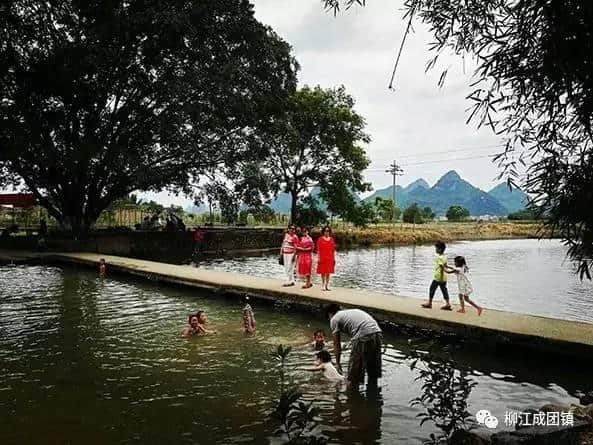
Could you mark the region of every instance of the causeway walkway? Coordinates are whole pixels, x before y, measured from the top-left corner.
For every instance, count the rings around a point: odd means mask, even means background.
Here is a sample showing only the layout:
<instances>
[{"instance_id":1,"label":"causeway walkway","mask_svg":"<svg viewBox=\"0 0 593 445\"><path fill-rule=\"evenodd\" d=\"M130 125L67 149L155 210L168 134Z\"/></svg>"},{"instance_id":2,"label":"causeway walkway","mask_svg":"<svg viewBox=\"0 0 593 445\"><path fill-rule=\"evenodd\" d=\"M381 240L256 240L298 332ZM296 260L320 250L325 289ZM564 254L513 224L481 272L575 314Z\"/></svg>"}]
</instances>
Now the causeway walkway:
<instances>
[{"instance_id":1,"label":"causeway walkway","mask_svg":"<svg viewBox=\"0 0 593 445\"><path fill-rule=\"evenodd\" d=\"M588 361L593 361L593 324L514 313L486 308L480 318L472 309L465 314L439 310L440 300L431 310L420 308L420 299L403 297L379 292L334 287L331 292L323 292L318 286L304 290L300 286L283 287L280 280L210 270L184 265L178 265L91 253L46 253L7 251L0 250L0 263L37 261L52 263L65 263L96 267L100 258L105 258L108 273L123 273L153 280L238 295L247 294L255 298L279 301L313 307L333 301L346 307L357 307L372 313L379 321L396 324L394 328L408 332L455 334L463 336L465 340L504 349L535 350L542 352L572 356Z\"/></svg>"}]
</instances>

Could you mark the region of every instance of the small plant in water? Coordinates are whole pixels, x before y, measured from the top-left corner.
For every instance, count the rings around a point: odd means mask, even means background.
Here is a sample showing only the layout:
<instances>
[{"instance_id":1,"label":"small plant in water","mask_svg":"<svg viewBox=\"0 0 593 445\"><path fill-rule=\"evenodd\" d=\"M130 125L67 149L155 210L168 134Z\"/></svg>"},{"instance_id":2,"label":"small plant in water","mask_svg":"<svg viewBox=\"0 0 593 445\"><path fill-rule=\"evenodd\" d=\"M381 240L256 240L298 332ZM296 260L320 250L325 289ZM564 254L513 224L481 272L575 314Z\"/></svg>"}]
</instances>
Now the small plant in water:
<instances>
[{"instance_id":1,"label":"small plant in water","mask_svg":"<svg viewBox=\"0 0 593 445\"><path fill-rule=\"evenodd\" d=\"M477 384L469 379L469 372L457 364L450 356L445 357L437 356L431 352L423 355L414 350L411 355L414 359L410 365L411 369L418 372L417 381L423 381L421 395L410 402L412 406L422 405L427 411L419 414L420 426L429 421L433 422L442 432L439 436L432 434L425 444L447 444L455 432L462 430L466 431L474 427L475 423L470 419L471 415L467 409L467 400L472 390Z\"/></svg>"},{"instance_id":2,"label":"small plant in water","mask_svg":"<svg viewBox=\"0 0 593 445\"><path fill-rule=\"evenodd\" d=\"M313 406L313 402L306 403L300 400L303 394L297 387L293 386L287 387L285 379L285 369L286 359L291 351L291 347L286 348L282 345L279 345L276 351L272 353L273 357L280 361L280 398L273 413L273 417L280 422L280 427L275 434L281 434L286 436L288 440L287 444L294 445L322 445L327 443L326 439L322 437L318 437L308 434L316 425L316 418L318 414L318 409Z\"/></svg>"}]
</instances>

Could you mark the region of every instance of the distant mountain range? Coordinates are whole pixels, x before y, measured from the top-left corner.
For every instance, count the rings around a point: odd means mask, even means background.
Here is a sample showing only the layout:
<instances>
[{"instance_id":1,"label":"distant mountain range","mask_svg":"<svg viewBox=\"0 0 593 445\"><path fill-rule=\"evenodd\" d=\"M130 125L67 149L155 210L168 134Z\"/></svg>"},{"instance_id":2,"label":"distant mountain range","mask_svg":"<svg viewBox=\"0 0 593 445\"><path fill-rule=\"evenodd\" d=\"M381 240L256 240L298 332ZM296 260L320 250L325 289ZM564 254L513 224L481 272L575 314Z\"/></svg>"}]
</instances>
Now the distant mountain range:
<instances>
[{"instance_id":1,"label":"distant mountain range","mask_svg":"<svg viewBox=\"0 0 593 445\"><path fill-rule=\"evenodd\" d=\"M460 205L468 209L471 215L477 216L484 215L504 216L525 208L527 196L524 192L516 188L511 190L506 183L499 184L487 192L483 191L461 178L457 172L449 171L438 180L432 187L422 178L416 180L405 187L396 186L396 199L398 207L405 208L415 203L422 207L430 207L438 215L444 215L451 205ZM290 213L290 195L281 192L269 205L276 213ZM383 189L376 190L373 194L365 198L364 202L373 202L378 197L391 200L393 192L393 185ZM187 209L195 213L204 213L208 211L207 205ZM319 193L317 188L310 193L316 197ZM320 207L325 209L325 204L321 202Z\"/></svg>"},{"instance_id":2,"label":"distant mountain range","mask_svg":"<svg viewBox=\"0 0 593 445\"><path fill-rule=\"evenodd\" d=\"M421 207L430 207L438 215L444 215L451 205L460 205L468 209L471 215L492 215L503 216L524 208L528 196L522 191L517 188L510 190L506 183L501 183L488 192L484 191L463 180L456 171L449 171L436 182L432 188L424 179L419 179L413 182L406 187L396 186L396 197L397 205L401 208L405 208L416 202ZM371 203L377 197L388 199L392 198L393 185L384 189L380 189L364 200Z\"/></svg>"}]
</instances>

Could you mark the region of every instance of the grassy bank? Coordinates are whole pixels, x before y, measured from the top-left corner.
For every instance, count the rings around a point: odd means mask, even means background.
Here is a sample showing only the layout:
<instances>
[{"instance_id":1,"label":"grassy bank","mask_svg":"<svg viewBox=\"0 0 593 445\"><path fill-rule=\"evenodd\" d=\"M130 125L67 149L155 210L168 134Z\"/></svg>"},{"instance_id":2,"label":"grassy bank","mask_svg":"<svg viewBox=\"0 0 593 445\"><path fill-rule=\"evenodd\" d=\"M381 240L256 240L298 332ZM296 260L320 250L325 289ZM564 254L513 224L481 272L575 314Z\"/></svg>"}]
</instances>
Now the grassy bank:
<instances>
[{"instance_id":1,"label":"grassy bank","mask_svg":"<svg viewBox=\"0 0 593 445\"><path fill-rule=\"evenodd\" d=\"M357 228L339 228L334 231L338 245L346 247L353 246L388 245L406 245L432 243L439 240L447 241L466 240L484 240L505 239L536 238L541 235L541 225L536 223L485 222L454 223L444 222L418 225L398 223L394 226L386 225L361 229Z\"/></svg>"}]
</instances>

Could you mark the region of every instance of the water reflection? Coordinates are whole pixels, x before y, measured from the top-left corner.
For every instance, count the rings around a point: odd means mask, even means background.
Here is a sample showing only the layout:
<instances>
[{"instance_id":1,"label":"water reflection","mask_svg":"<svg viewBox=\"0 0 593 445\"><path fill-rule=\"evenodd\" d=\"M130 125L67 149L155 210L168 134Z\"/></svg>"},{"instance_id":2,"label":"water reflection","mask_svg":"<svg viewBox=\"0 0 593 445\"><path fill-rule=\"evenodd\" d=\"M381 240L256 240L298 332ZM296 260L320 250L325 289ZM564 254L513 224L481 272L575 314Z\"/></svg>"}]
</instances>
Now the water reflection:
<instances>
[{"instance_id":1,"label":"water reflection","mask_svg":"<svg viewBox=\"0 0 593 445\"><path fill-rule=\"evenodd\" d=\"M488 241L457 242L449 245L446 252L450 263L456 254L465 256L468 263L476 301L485 307L579 321L593 322L593 281L579 281L572 263L566 260L566 247L557 240L502 240ZM331 282L338 286L373 290L418 298L426 298L434 267L434 246L400 246L350 250L337 252L336 273ZM267 256L229 259L200 263L202 267L267 277L282 278L283 268L278 265L275 255ZM457 286L453 278L448 288L453 302L457 302ZM313 283L319 283L317 276Z\"/></svg>"},{"instance_id":2,"label":"water reflection","mask_svg":"<svg viewBox=\"0 0 593 445\"><path fill-rule=\"evenodd\" d=\"M259 326L257 336L245 337L241 332L241 306L238 301L210 297L191 290L162 287L130 280L97 277L95 272L47 267L0 267L0 412L7 414L0 423L0 435L5 443L146 443L279 443L269 418L279 391L278 371L270 353L280 342L294 346L287 362L287 378L303 390L303 400L313 402L319 410L319 432L335 443L420 443L439 428L427 423L419 428L417 416L425 408L409 405L410 401L422 394L422 382L415 380L418 374L410 368L416 346L403 337L386 332L383 377L378 388L361 388L361 392L352 394L317 375L299 370L314 363L314 355L304 346L316 329L328 330L327 321L318 316L253 303ZM469 413L485 408L504 416L505 410L521 410L550 403L574 403L576 390L590 391L590 370L536 356L492 356L462 345L454 353L455 362L471 371L468 378L477 384L466 399ZM206 309L211 323L221 335L187 339L179 338L188 313ZM347 363L349 352L346 348L343 359Z\"/></svg>"}]
</instances>

